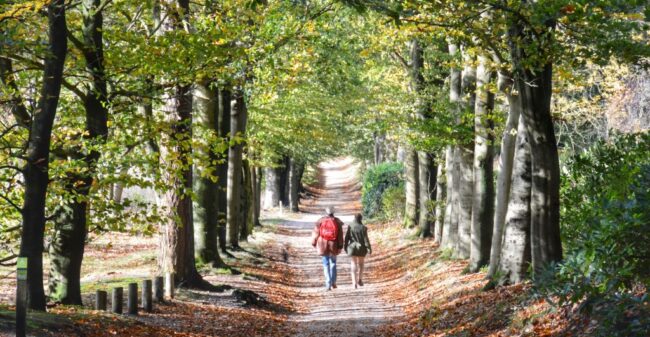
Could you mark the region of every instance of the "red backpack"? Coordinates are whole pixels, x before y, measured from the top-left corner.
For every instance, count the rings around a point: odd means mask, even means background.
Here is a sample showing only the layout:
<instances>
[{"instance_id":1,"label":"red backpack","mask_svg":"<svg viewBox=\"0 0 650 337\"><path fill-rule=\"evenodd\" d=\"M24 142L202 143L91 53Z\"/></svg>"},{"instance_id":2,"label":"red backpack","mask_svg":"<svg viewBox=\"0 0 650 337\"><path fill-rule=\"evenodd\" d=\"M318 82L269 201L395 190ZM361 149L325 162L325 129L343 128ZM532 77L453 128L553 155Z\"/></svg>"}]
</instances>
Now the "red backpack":
<instances>
[{"instance_id":1,"label":"red backpack","mask_svg":"<svg viewBox=\"0 0 650 337\"><path fill-rule=\"evenodd\" d=\"M319 235L325 240L330 241L336 241L338 236L338 227L334 217L326 217L321 223L319 231Z\"/></svg>"}]
</instances>

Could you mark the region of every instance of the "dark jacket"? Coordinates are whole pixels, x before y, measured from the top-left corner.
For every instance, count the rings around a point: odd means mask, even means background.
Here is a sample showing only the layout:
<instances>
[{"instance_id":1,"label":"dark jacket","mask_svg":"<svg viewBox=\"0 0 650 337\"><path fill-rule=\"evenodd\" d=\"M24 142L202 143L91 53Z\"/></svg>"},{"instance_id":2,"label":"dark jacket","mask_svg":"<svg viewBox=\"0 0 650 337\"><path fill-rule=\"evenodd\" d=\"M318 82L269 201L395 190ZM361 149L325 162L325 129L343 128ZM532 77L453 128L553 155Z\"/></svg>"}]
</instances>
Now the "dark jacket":
<instances>
[{"instance_id":1,"label":"dark jacket","mask_svg":"<svg viewBox=\"0 0 650 337\"><path fill-rule=\"evenodd\" d=\"M336 223L338 228L337 239L336 241L328 241L323 239L320 235L320 226L322 222L326 217L323 217L317 221L312 234L312 246L316 247L319 255L324 256L335 256L339 254L343 248L343 222L338 218L334 217Z\"/></svg>"},{"instance_id":2,"label":"dark jacket","mask_svg":"<svg viewBox=\"0 0 650 337\"><path fill-rule=\"evenodd\" d=\"M344 248L348 255L357 256L366 256L366 254L372 251L367 231L367 227L364 225L355 221L348 227L345 235L345 239ZM348 249L351 243L355 243L353 242L359 243L362 248L360 253L356 254L349 254L351 253Z\"/></svg>"}]
</instances>

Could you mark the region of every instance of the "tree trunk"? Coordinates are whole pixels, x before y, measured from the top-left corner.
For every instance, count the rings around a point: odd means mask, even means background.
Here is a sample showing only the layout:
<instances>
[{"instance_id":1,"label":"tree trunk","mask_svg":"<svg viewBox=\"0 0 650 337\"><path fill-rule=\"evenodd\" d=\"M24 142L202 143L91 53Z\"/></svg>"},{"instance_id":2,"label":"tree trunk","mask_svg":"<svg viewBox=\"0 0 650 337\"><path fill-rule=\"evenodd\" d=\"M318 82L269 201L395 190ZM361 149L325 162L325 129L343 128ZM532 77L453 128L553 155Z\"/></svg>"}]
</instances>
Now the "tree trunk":
<instances>
[{"instance_id":1,"label":"tree trunk","mask_svg":"<svg viewBox=\"0 0 650 337\"><path fill-rule=\"evenodd\" d=\"M241 204L242 170L243 138L245 135L246 113L246 108L243 95L243 92L238 92L235 98L235 107L231 112L231 137L233 137L229 150L228 161L228 184L227 199L228 205L227 210L228 246L235 248L239 248L239 231L241 223L244 219L240 219Z\"/></svg>"},{"instance_id":2,"label":"tree trunk","mask_svg":"<svg viewBox=\"0 0 650 337\"><path fill-rule=\"evenodd\" d=\"M418 203L419 189L418 182L419 176L418 167L419 169L417 151L409 149L406 154L405 169L405 185L406 201L404 221L405 227L410 228L414 227L418 225Z\"/></svg>"},{"instance_id":3,"label":"tree trunk","mask_svg":"<svg viewBox=\"0 0 650 337\"><path fill-rule=\"evenodd\" d=\"M435 187L436 195L435 217L434 232L434 239L437 244L441 245L442 241L443 233L443 225L445 217L444 213L445 209L445 205L442 201L447 199L445 194L446 188L446 175L444 165L437 166L436 189Z\"/></svg>"},{"instance_id":4,"label":"tree trunk","mask_svg":"<svg viewBox=\"0 0 650 337\"><path fill-rule=\"evenodd\" d=\"M217 175L217 169L216 164L220 156L214 152L211 144L207 142L208 136L196 141L205 143L199 149L204 149L203 157L209 159L203 163L193 165L194 181L193 191L196 197L193 204L194 219L195 257L200 263L217 268L226 266L219 256L218 247L218 196L219 183L212 177ZM196 109L193 124L201 127L207 132L218 134L218 109L219 97L218 92L213 83L198 83L195 89L194 96Z\"/></svg>"},{"instance_id":5,"label":"tree trunk","mask_svg":"<svg viewBox=\"0 0 650 337\"><path fill-rule=\"evenodd\" d=\"M295 161L295 159L291 158L289 166L289 191L290 189L289 198L289 205L292 212L299 212L299 202L300 180L300 173L304 165Z\"/></svg>"},{"instance_id":6,"label":"tree trunk","mask_svg":"<svg viewBox=\"0 0 650 337\"><path fill-rule=\"evenodd\" d=\"M183 84L176 84L171 95L167 97L165 107L166 116L170 124L170 132L167 136L166 143L160 146L160 156L163 181L167 182L170 188L164 192L161 200L167 213L162 224L159 263L160 269L164 272L174 272L176 284L190 287L203 286L203 281L195 266L194 237L194 227L191 194L193 185L191 161L192 151L192 94L191 85ZM179 0L169 1L162 7L169 12L166 20L162 25L161 29L168 30L182 30L189 15L189 0Z\"/></svg>"},{"instance_id":7,"label":"tree trunk","mask_svg":"<svg viewBox=\"0 0 650 337\"><path fill-rule=\"evenodd\" d=\"M87 232L88 196L93 183L97 164L100 154L96 149L80 156L87 168L84 174L69 174L65 188L67 194L75 198L68 204L69 210L61 209L57 210L57 216L54 222L55 228L50 249L51 266L49 280L50 298L59 303L81 305L80 275ZM104 68L102 27L104 23L99 0L83 0L82 7L84 16L83 39L84 48L82 52L86 63L86 69L92 80L83 100L86 116L86 130L88 134L88 141L95 143L103 143L108 133L107 85Z\"/></svg>"},{"instance_id":8,"label":"tree trunk","mask_svg":"<svg viewBox=\"0 0 650 337\"><path fill-rule=\"evenodd\" d=\"M283 156L282 163L280 167L276 168L278 171L278 175L280 179L280 200L283 206L284 207L288 207L290 203L290 158L287 156Z\"/></svg>"},{"instance_id":9,"label":"tree trunk","mask_svg":"<svg viewBox=\"0 0 650 337\"><path fill-rule=\"evenodd\" d=\"M255 198L254 221L254 226L261 226L260 218L262 206L261 207L262 199L262 192L261 188L262 182L262 169L259 167L255 167L254 170L255 174L255 178L254 180L256 193Z\"/></svg>"},{"instance_id":10,"label":"tree trunk","mask_svg":"<svg viewBox=\"0 0 650 337\"><path fill-rule=\"evenodd\" d=\"M471 148L466 146L462 146L457 149L459 153L457 158L458 162L459 181L458 185L458 230L459 234L456 255L459 258L465 259L470 257L470 248L472 239L471 234L471 224L473 193L473 152Z\"/></svg>"},{"instance_id":11,"label":"tree trunk","mask_svg":"<svg viewBox=\"0 0 650 337\"><path fill-rule=\"evenodd\" d=\"M507 78L501 74L499 76L499 89L504 92L508 102L509 110L506 125L502 137L500 154L499 159L499 170L497 179L495 212L494 217L494 226L488 276L493 278L498 268L502 246L505 220L509 202L512 177L513 164L517 134L516 132L520 116L520 106L517 100L517 96L514 96L506 86L512 86L511 79Z\"/></svg>"},{"instance_id":12,"label":"tree trunk","mask_svg":"<svg viewBox=\"0 0 650 337\"><path fill-rule=\"evenodd\" d=\"M477 97L475 105L475 116L474 120L475 138L473 166L474 172L474 185L472 209L472 234L469 271L476 272L483 266L488 264L489 260L493 226L494 200L493 169L493 145L494 141L493 132L494 127L491 115L494 107L494 95L488 88L492 78L492 70L489 65L490 59L482 54L479 58L479 65L477 69Z\"/></svg>"},{"instance_id":13,"label":"tree trunk","mask_svg":"<svg viewBox=\"0 0 650 337\"><path fill-rule=\"evenodd\" d=\"M514 162L513 179L505 226L503 244L499 264L500 284L511 283L518 283L527 278L527 272L531 258L530 243L531 197L531 169L530 146L527 133L522 118L520 118L517 134L517 142Z\"/></svg>"},{"instance_id":14,"label":"tree trunk","mask_svg":"<svg viewBox=\"0 0 650 337\"><path fill-rule=\"evenodd\" d=\"M218 241L219 247L223 253L227 253L227 237L226 233L227 215L227 201L228 163L227 153L220 158L227 157L223 159L217 164L216 170L217 178L217 209ZM232 94L228 88L220 90L219 101L219 137L222 139L227 139L231 129L230 122Z\"/></svg>"},{"instance_id":15,"label":"tree trunk","mask_svg":"<svg viewBox=\"0 0 650 337\"><path fill-rule=\"evenodd\" d=\"M264 208L267 209L277 207L279 206L280 198L280 186L278 172L275 168L264 168L266 185L265 184L264 203Z\"/></svg>"},{"instance_id":16,"label":"tree trunk","mask_svg":"<svg viewBox=\"0 0 650 337\"><path fill-rule=\"evenodd\" d=\"M45 206L49 177L49 150L53 123L55 118L62 83L64 63L67 51L67 31L65 13L65 4L63 0L53 0L48 6L48 56L45 60L43 83L37 109L34 113L29 136L26 155L26 163L23 169L24 181L24 201L22 211L23 217L21 243L19 255L28 258L28 287L29 309L44 311L46 303L45 294L43 286L43 260L45 220Z\"/></svg>"},{"instance_id":17,"label":"tree trunk","mask_svg":"<svg viewBox=\"0 0 650 337\"><path fill-rule=\"evenodd\" d=\"M469 258L471 243L472 207L474 187L473 180L474 176L473 171L473 144L470 145L469 140L465 139L460 139L462 146L459 147L459 174L460 174L458 206L458 217L459 237L457 253L457 257L462 258ZM461 104L464 113L473 116L474 112L476 96L475 92L476 86L476 71L472 64L473 60L463 52L466 65L462 73L461 89L466 100L461 100Z\"/></svg>"},{"instance_id":18,"label":"tree trunk","mask_svg":"<svg viewBox=\"0 0 650 337\"><path fill-rule=\"evenodd\" d=\"M515 78L519 92L519 101L521 105L521 112L529 139L531 152L532 181L531 202L531 254L533 270L536 275L551 263L559 262L562 258L562 251L559 220L559 210L560 202L559 198L560 176L558 152L551 112L552 81L553 65L549 59L545 63L531 66L528 62L531 57L526 53L531 51L527 47L531 45L537 46L534 58L544 54L547 41L542 41L529 29L524 29L524 22L516 21L512 24L510 31L510 42L511 56L516 74ZM554 23L549 21L548 26L549 31L544 35L544 39L552 39Z\"/></svg>"},{"instance_id":19,"label":"tree trunk","mask_svg":"<svg viewBox=\"0 0 650 337\"><path fill-rule=\"evenodd\" d=\"M458 145L449 145L446 150L446 179L447 189L443 231L441 244L443 248L454 250L458 242L459 197L460 191L460 186L459 159L460 149ZM462 86L462 75L460 69L456 68L452 68L450 72L450 89L449 100L453 107L456 119L455 124L460 124L460 106ZM459 52L457 44L449 44L449 54L453 57L457 57Z\"/></svg>"},{"instance_id":20,"label":"tree trunk","mask_svg":"<svg viewBox=\"0 0 650 337\"><path fill-rule=\"evenodd\" d=\"M420 227L420 237L432 237L432 226L435 221L434 207L432 201L436 201L436 180L437 168L433 156L429 153L422 151L418 151L418 162L419 166L418 170L419 174L419 218L418 222Z\"/></svg>"},{"instance_id":21,"label":"tree trunk","mask_svg":"<svg viewBox=\"0 0 650 337\"><path fill-rule=\"evenodd\" d=\"M252 221L251 223L252 215L251 209L252 201L252 185L251 181L252 177L248 160L242 160L242 168L241 191L240 222L239 241L247 241L248 236L252 227Z\"/></svg>"},{"instance_id":22,"label":"tree trunk","mask_svg":"<svg viewBox=\"0 0 650 337\"><path fill-rule=\"evenodd\" d=\"M175 273L175 283L191 287L201 285L202 279L195 268L194 235L194 226L191 194L192 188L192 171L190 163L192 131L191 127L192 109L192 93L190 85L177 85L172 96L168 97L165 109L171 125L171 131L165 144L161 146L161 166L163 180L169 183L169 189L163 193L162 202L167 213L162 223L159 264L162 271Z\"/></svg>"},{"instance_id":23,"label":"tree trunk","mask_svg":"<svg viewBox=\"0 0 650 337\"><path fill-rule=\"evenodd\" d=\"M384 134L380 132L374 132L373 136L374 142L373 150L374 158L374 164L377 165L383 162L385 157L384 150L385 144L384 146L385 140L385 134Z\"/></svg>"}]
</instances>

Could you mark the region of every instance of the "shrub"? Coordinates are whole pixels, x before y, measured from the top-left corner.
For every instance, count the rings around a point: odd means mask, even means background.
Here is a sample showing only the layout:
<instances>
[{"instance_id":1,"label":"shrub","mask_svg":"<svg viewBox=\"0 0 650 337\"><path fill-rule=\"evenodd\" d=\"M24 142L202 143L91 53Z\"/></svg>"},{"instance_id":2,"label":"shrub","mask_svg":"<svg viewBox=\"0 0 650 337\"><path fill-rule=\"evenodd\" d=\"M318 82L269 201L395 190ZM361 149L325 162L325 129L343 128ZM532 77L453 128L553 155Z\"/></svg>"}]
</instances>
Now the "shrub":
<instances>
[{"instance_id":1,"label":"shrub","mask_svg":"<svg viewBox=\"0 0 650 337\"><path fill-rule=\"evenodd\" d=\"M382 163L377 165L369 167L364 174L363 178L362 199L363 213L365 217L370 218L376 217L381 214L383 193L389 188L403 184L403 165L400 163Z\"/></svg>"},{"instance_id":2,"label":"shrub","mask_svg":"<svg viewBox=\"0 0 650 337\"><path fill-rule=\"evenodd\" d=\"M405 195L404 184L401 184L397 186L392 186L386 189L382 195L381 210L381 217L387 220L397 220L401 222L405 208L405 204L406 200Z\"/></svg>"},{"instance_id":3,"label":"shrub","mask_svg":"<svg viewBox=\"0 0 650 337\"><path fill-rule=\"evenodd\" d=\"M560 299L560 304L568 302L581 303L588 310L599 316L601 324L598 335L641 336L648 332L650 322L640 312L648 309L643 305L650 282L650 211L650 134L616 136L610 143L600 142L583 154L569 160L562 178L561 195L561 212L563 239L566 250L565 260L555 267L553 277L540 282L543 291ZM629 313L634 313L637 318L631 319Z\"/></svg>"}]
</instances>

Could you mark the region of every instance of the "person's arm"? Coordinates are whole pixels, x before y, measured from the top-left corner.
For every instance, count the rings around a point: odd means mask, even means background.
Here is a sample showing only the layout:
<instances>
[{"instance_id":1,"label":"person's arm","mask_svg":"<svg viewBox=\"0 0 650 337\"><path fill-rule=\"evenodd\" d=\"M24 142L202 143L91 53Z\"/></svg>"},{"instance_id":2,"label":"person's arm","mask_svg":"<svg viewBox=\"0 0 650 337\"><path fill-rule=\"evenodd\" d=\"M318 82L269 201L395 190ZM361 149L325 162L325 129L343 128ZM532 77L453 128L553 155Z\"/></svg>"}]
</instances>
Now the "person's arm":
<instances>
[{"instance_id":1,"label":"person's arm","mask_svg":"<svg viewBox=\"0 0 650 337\"><path fill-rule=\"evenodd\" d=\"M343 223L340 219L336 219L338 220L337 223L339 227L337 241L339 250L340 249L342 249L344 245L343 230Z\"/></svg>"},{"instance_id":2,"label":"person's arm","mask_svg":"<svg viewBox=\"0 0 650 337\"><path fill-rule=\"evenodd\" d=\"M320 222L322 221L318 220L316 224L313 231L312 232L312 246L315 247L320 234L318 233L320 232L319 230Z\"/></svg>"},{"instance_id":3,"label":"person's arm","mask_svg":"<svg viewBox=\"0 0 650 337\"><path fill-rule=\"evenodd\" d=\"M351 240L350 228L349 225L346 231L344 242L344 249L346 252L349 245Z\"/></svg>"},{"instance_id":4,"label":"person's arm","mask_svg":"<svg viewBox=\"0 0 650 337\"><path fill-rule=\"evenodd\" d=\"M372 250L369 239L367 231L367 227L364 227L364 234L365 246L366 246L369 253L372 254Z\"/></svg>"}]
</instances>

